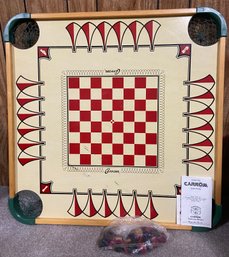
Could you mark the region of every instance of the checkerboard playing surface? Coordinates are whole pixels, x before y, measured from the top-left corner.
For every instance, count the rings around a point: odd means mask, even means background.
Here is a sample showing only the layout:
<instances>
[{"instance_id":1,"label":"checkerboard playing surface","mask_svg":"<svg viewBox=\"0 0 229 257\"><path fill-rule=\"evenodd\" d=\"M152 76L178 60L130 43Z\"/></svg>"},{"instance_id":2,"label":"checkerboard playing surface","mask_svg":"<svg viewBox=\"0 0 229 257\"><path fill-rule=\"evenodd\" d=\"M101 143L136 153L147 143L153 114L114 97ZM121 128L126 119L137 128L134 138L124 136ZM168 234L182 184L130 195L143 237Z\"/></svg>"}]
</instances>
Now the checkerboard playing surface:
<instances>
[{"instance_id":1,"label":"checkerboard playing surface","mask_svg":"<svg viewBox=\"0 0 229 257\"><path fill-rule=\"evenodd\" d=\"M79 77L73 76L67 77L68 99L68 166L80 166L84 165L89 166L126 166L149 167L158 167L158 76L138 76L127 76Z\"/></svg>"}]
</instances>

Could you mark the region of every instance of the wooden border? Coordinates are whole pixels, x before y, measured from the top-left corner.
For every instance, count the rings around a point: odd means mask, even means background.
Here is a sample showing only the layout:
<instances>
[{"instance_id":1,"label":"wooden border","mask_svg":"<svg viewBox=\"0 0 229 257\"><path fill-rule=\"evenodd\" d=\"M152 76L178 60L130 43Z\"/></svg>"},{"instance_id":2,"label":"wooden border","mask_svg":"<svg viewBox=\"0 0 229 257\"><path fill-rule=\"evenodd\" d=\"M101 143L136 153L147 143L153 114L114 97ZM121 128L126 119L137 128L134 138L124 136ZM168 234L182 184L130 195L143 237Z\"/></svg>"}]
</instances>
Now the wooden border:
<instances>
[{"instance_id":1,"label":"wooden border","mask_svg":"<svg viewBox=\"0 0 229 257\"><path fill-rule=\"evenodd\" d=\"M9 172L9 197L12 198L15 196L15 158L16 160L15 153L15 125L14 114L15 116L14 107L14 90L13 85L14 85L13 81L12 56L12 47L10 43L6 41L5 45L6 55L6 66L7 88L7 97L8 119L8 150Z\"/></svg>"},{"instance_id":2,"label":"wooden border","mask_svg":"<svg viewBox=\"0 0 229 257\"><path fill-rule=\"evenodd\" d=\"M104 18L108 19L123 18L144 18L153 17L170 17L177 16L175 17L184 16L191 16L195 14L196 13L196 9L194 8L190 8L192 9L169 9L159 10L131 11L123 11L101 12L87 12L65 13L37 13L31 14L31 18L39 21L40 20L58 20L73 19L77 20L86 19L97 19Z\"/></svg>"},{"instance_id":3,"label":"wooden border","mask_svg":"<svg viewBox=\"0 0 229 257\"><path fill-rule=\"evenodd\" d=\"M92 219L88 220L84 219L78 219L74 220L70 219L63 219L53 218L55 219L49 218L37 218L35 221L36 224L53 224L62 225L76 225L95 226L108 226L111 224L112 220L102 220ZM155 222L155 224L158 224L163 226L167 228L167 229L186 230L192 230L192 226L188 226L170 223L162 222Z\"/></svg>"},{"instance_id":4,"label":"wooden border","mask_svg":"<svg viewBox=\"0 0 229 257\"><path fill-rule=\"evenodd\" d=\"M224 85L225 63L225 57L226 43L226 39L225 37L221 37L219 41L218 50L217 74L217 81L216 88L217 86L216 97L216 126L215 147L215 173L214 190L215 202L217 205L221 205L221 191L222 185L221 187L222 181L222 155L223 133L223 115L224 93Z\"/></svg>"}]
</instances>

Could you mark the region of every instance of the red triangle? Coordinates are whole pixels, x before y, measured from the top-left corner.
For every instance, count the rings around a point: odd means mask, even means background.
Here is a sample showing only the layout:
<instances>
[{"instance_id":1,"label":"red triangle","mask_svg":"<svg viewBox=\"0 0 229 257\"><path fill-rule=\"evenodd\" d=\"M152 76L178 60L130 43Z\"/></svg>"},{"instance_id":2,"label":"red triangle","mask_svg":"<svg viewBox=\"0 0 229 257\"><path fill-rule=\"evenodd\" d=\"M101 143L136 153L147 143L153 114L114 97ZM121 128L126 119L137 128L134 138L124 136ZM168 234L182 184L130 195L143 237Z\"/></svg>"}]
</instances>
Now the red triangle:
<instances>
[{"instance_id":1,"label":"red triangle","mask_svg":"<svg viewBox=\"0 0 229 257\"><path fill-rule=\"evenodd\" d=\"M141 211L137 201L137 197L135 193L134 199L135 203L135 216L138 217L142 216L142 211Z\"/></svg>"},{"instance_id":2,"label":"red triangle","mask_svg":"<svg viewBox=\"0 0 229 257\"><path fill-rule=\"evenodd\" d=\"M22 136L26 135L28 133L40 130L44 129L42 128L28 128L26 129L18 129L19 134Z\"/></svg>"},{"instance_id":3,"label":"red triangle","mask_svg":"<svg viewBox=\"0 0 229 257\"><path fill-rule=\"evenodd\" d=\"M18 143L19 148L23 151L30 147L36 146L41 144L39 143Z\"/></svg>"},{"instance_id":4,"label":"red triangle","mask_svg":"<svg viewBox=\"0 0 229 257\"><path fill-rule=\"evenodd\" d=\"M203 162L212 163L213 162L212 158L208 155L206 155L202 157L197 159L191 160L188 162Z\"/></svg>"},{"instance_id":5,"label":"red triangle","mask_svg":"<svg viewBox=\"0 0 229 257\"><path fill-rule=\"evenodd\" d=\"M97 210L96 210L94 205L93 202L91 191L89 191L89 196L90 206L89 204L90 210L90 217L93 217L97 212Z\"/></svg>"},{"instance_id":6,"label":"red triangle","mask_svg":"<svg viewBox=\"0 0 229 257\"><path fill-rule=\"evenodd\" d=\"M40 98L18 98L17 100L19 104L19 105L24 106L24 105L33 101L40 100Z\"/></svg>"},{"instance_id":7,"label":"red triangle","mask_svg":"<svg viewBox=\"0 0 229 257\"><path fill-rule=\"evenodd\" d=\"M40 160L40 158L18 158L19 161L22 166L23 166L29 163L30 162Z\"/></svg>"},{"instance_id":8,"label":"red triangle","mask_svg":"<svg viewBox=\"0 0 229 257\"><path fill-rule=\"evenodd\" d=\"M31 86L37 85L37 83L16 83L16 84L20 91L22 91L27 88Z\"/></svg>"},{"instance_id":9,"label":"red triangle","mask_svg":"<svg viewBox=\"0 0 229 257\"><path fill-rule=\"evenodd\" d=\"M124 217L128 214L124 207L121 195L120 193L120 217Z\"/></svg>"}]
</instances>

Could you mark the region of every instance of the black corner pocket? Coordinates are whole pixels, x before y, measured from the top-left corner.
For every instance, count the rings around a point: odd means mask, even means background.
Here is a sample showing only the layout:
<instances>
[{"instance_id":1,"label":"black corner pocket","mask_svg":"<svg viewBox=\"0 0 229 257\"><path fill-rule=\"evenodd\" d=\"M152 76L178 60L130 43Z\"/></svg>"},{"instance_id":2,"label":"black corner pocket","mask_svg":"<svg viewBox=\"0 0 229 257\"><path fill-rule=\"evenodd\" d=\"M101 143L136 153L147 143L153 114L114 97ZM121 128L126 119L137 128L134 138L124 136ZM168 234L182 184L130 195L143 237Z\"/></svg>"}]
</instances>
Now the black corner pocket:
<instances>
[{"instance_id":1,"label":"black corner pocket","mask_svg":"<svg viewBox=\"0 0 229 257\"><path fill-rule=\"evenodd\" d=\"M41 199L35 192L28 190L22 190L16 194L13 200L14 208L18 215L26 219L33 219L37 218L41 214L43 207L43 205Z\"/></svg>"},{"instance_id":2,"label":"black corner pocket","mask_svg":"<svg viewBox=\"0 0 229 257\"><path fill-rule=\"evenodd\" d=\"M22 49L26 49L30 48L35 45L39 38L40 32L37 22L31 19L19 19L13 26L10 30L10 42L17 48Z\"/></svg>"},{"instance_id":3,"label":"black corner pocket","mask_svg":"<svg viewBox=\"0 0 229 257\"><path fill-rule=\"evenodd\" d=\"M212 15L208 13L198 13L193 16L189 22L188 31L190 38L197 44L203 46L210 46L214 44L219 41L220 35L220 25L213 15Z\"/></svg>"}]
</instances>

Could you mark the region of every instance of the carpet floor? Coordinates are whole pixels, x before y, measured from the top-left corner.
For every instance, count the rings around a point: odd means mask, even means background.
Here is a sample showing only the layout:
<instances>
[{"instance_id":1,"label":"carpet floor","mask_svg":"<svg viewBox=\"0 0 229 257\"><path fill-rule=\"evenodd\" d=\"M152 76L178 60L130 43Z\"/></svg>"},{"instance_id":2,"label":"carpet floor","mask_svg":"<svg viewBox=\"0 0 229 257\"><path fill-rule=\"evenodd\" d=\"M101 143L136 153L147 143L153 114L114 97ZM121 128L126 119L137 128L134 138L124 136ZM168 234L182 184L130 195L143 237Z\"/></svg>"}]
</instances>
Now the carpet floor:
<instances>
[{"instance_id":1,"label":"carpet floor","mask_svg":"<svg viewBox=\"0 0 229 257\"><path fill-rule=\"evenodd\" d=\"M8 195L8 187L0 187L0 257L87 257L112 257L127 256L122 253L118 253L111 251L104 251L98 248L96 244L97 239L102 229L101 227L72 226L52 225L25 225L18 222L13 218L9 212L7 205ZM229 220L225 219L218 227L208 232L203 232L177 231L169 230L169 239L167 243L155 249L144 256L167 257L229 257Z\"/></svg>"}]
</instances>

